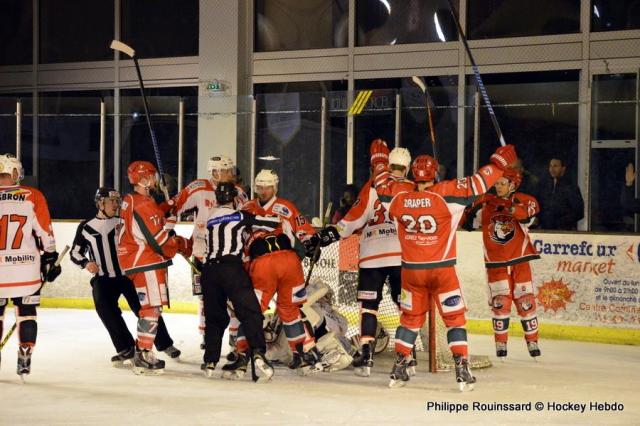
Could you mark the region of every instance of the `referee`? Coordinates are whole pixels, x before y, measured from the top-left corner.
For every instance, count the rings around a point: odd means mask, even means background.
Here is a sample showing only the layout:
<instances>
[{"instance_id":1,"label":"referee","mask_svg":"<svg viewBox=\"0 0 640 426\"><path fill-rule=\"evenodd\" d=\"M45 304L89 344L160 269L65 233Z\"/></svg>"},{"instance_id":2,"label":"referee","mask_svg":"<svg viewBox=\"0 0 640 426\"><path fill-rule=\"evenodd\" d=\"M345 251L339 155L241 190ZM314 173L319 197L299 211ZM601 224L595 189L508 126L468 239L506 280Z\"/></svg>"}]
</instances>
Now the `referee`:
<instances>
[{"instance_id":1,"label":"referee","mask_svg":"<svg viewBox=\"0 0 640 426\"><path fill-rule=\"evenodd\" d=\"M271 230L278 228L280 219L255 216L235 209L234 200L237 195L237 190L234 184L229 182L220 182L215 191L217 206L211 210L207 223L205 258L201 281L205 316L204 361L201 367L207 377L211 377L220 357L223 335L230 319L227 310L227 301L231 301L235 313L241 324L238 335L244 334L253 353L252 365L256 365L253 380L269 380L273 375L273 369L265 357L266 346L263 329L263 316L251 282L242 262L243 242L243 233L253 228ZM236 378L242 377L246 371L248 360L244 355L239 362L232 363L240 367L235 370Z\"/></svg>"},{"instance_id":2,"label":"referee","mask_svg":"<svg viewBox=\"0 0 640 426\"><path fill-rule=\"evenodd\" d=\"M95 200L98 211L95 217L81 222L78 227L71 252L71 261L95 275L90 281L92 288L92 294L96 311L108 332L117 353L110 360L115 367L131 364L135 351L135 342L127 327L118 304L119 297L123 295L132 311L137 316L140 309L140 303L132 282L123 274L118 264L116 239L120 220L118 214L121 202L120 194L113 188L101 187L96 191ZM181 352L173 346L173 341L169 335L164 321L160 318L155 344L158 351L163 351L172 358L178 358Z\"/></svg>"}]
</instances>

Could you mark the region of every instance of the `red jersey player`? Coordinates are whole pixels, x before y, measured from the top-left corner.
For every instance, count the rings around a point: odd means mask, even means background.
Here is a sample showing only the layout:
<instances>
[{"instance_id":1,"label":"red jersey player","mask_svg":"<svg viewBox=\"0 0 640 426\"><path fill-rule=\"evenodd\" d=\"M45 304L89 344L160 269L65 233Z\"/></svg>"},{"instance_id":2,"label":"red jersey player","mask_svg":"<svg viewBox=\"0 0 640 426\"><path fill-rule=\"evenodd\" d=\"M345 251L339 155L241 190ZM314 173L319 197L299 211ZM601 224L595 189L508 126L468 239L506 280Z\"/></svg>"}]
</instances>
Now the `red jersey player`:
<instances>
[{"instance_id":1,"label":"red jersey player","mask_svg":"<svg viewBox=\"0 0 640 426\"><path fill-rule=\"evenodd\" d=\"M267 310L272 297L277 291L276 311L283 323L283 327L294 358L288 367L299 370L303 374L322 370L321 355L315 346L314 333L303 324L299 306L305 303L307 297L303 272L300 259L293 249L294 236L303 243L316 231L292 202L276 196L279 180L275 171L263 169L256 175L255 182L257 197L246 204L243 209L254 215L280 217L284 227L273 232L263 231L254 232L245 244L251 261L249 269L249 274L263 312ZM237 362L225 365L223 369L228 377L233 377L235 371L246 367L246 356L241 356ZM241 353L247 350L247 344L245 337L239 332L236 346Z\"/></svg>"},{"instance_id":2,"label":"red jersey player","mask_svg":"<svg viewBox=\"0 0 640 426\"><path fill-rule=\"evenodd\" d=\"M400 324L396 332L396 345L397 359L391 373L390 387L403 386L409 379L407 368L411 360L411 352L419 330L424 323L430 300L433 299L448 330L447 339L456 364L456 380L461 390L472 388L476 380L469 371L465 312L466 308L454 266L456 262L456 230L465 207L473 202L476 197L486 192L502 174L504 170L517 159L514 146L508 145L498 149L491 157L491 164L483 167L473 176L434 183L439 163L428 155L417 156L412 166L413 178L417 185L416 190L397 194L389 205L390 216L395 219L402 250L402 292L400 300L401 311Z\"/></svg>"},{"instance_id":3,"label":"red jersey player","mask_svg":"<svg viewBox=\"0 0 640 426\"><path fill-rule=\"evenodd\" d=\"M468 208L467 221L473 227L481 226L483 235L484 251L490 297L489 302L493 312L493 326L496 345L496 355L501 358L506 356L511 307L514 301L525 335L525 339L530 355L535 358L541 354L538 344L538 324L531 272L529 261L540 258L529 239L528 228L536 214L540 211L538 202L533 196L516 192L522 177L516 170L508 170L495 184L496 194L487 194L477 200Z\"/></svg>"},{"instance_id":4,"label":"red jersey player","mask_svg":"<svg viewBox=\"0 0 640 426\"><path fill-rule=\"evenodd\" d=\"M118 259L122 270L133 282L139 297L141 306L137 326L138 334L134 359L134 373L139 374L161 374L164 369L164 361L157 359L152 351L162 307L168 304L167 267L172 264L171 259L179 252L189 256L191 250L189 241L164 228L166 222L164 212L151 196L151 191L156 190L158 185L157 169L151 163L144 161L133 161L127 169L128 178L135 191L123 197L121 212L122 227L118 239Z\"/></svg>"}]
</instances>

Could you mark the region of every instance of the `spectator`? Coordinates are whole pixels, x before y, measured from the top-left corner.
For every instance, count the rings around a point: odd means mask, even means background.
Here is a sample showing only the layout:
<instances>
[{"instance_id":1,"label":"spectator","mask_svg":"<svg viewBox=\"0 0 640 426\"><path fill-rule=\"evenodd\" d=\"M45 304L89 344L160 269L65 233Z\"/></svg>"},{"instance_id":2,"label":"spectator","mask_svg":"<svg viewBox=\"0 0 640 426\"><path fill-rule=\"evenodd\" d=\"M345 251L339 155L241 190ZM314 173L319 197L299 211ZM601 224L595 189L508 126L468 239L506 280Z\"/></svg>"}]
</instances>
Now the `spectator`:
<instances>
[{"instance_id":1,"label":"spectator","mask_svg":"<svg viewBox=\"0 0 640 426\"><path fill-rule=\"evenodd\" d=\"M541 207L540 220L540 229L563 230L576 230L578 221L584 217L584 202L579 188L565 176L566 170L566 162L562 159L558 157L552 157L549 162L549 179L541 179L538 194L538 198Z\"/></svg>"},{"instance_id":2,"label":"spectator","mask_svg":"<svg viewBox=\"0 0 640 426\"><path fill-rule=\"evenodd\" d=\"M537 194L537 190L539 185L540 180L539 177L532 173L529 169L525 168L523 161L519 158L514 166L514 169L519 172L522 177L522 181L519 187L519 191L526 194Z\"/></svg>"},{"instance_id":3,"label":"spectator","mask_svg":"<svg viewBox=\"0 0 640 426\"><path fill-rule=\"evenodd\" d=\"M352 206L358 196L358 190L356 186L351 184L347 184L349 185L345 185L343 195L339 203L339 207L335 211L332 217L331 222L332 224L336 224L342 219Z\"/></svg>"},{"instance_id":4,"label":"spectator","mask_svg":"<svg viewBox=\"0 0 640 426\"><path fill-rule=\"evenodd\" d=\"M626 167L625 172L625 184L622 189L620 203L621 201L621 205L625 211L632 214L635 213L640 213L640 198L635 198L634 192L635 172L633 163L629 163Z\"/></svg>"}]
</instances>

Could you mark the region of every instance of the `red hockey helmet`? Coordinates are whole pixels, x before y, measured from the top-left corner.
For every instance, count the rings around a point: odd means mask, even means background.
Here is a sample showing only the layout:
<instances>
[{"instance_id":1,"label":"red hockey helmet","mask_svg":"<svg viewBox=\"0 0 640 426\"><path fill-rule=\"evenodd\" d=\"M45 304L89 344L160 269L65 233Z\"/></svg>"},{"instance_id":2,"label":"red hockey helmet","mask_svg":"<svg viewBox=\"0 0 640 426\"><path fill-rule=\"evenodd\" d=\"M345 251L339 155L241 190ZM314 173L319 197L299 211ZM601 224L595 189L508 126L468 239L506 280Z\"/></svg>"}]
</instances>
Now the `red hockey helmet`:
<instances>
[{"instance_id":1,"label":"red hockey helmet","mask_svg":"<svg viewBox=\"0 0 640 426\"><path fill-rule=\"evenodd\" d=\"M412 170L413 178L414 182L427 182L434 181L438 170L439 165L436 159L428 155L419 155L414 159L412 166Z\"/></svg>"},{"instance_id":2,"label":"red hockey helmet","mask_svg":"<svg viewBox=\"0 0 640 426\"><path fill-rule=\"evenodd\" d=\"M518 170L510 168L507 168L504 172L503 177L509 180L513 185L514 186L513 191L516 191L519 187L522 181L522 175Z\"/></svg>"},{"instance_id":3,"label":"red hockey helmet","mask_svg":"<svg viewBox=\"0 0 640 426\"><path fill-rule=\"evenodd\" d=\"M378 170L382 169L388 165L389 159L389 149L387 144L384 140L380 139L376 139L371 142L370 148L370 161L371 165L374 170Z\"/></svg>"},{"instance_id":4,"label":"red hockey helmet","mask_svg":"<svg viewBox=\"0 0 640 426\"><path fill-rule=\"evenodd\" d=\"M144 178L148 179L157 174L157 170L155 166L151 163L146 161L134 161L128 166L127 173L129 181L132 185L140 184L138 183Z\"/></svg>"}]
</instances>

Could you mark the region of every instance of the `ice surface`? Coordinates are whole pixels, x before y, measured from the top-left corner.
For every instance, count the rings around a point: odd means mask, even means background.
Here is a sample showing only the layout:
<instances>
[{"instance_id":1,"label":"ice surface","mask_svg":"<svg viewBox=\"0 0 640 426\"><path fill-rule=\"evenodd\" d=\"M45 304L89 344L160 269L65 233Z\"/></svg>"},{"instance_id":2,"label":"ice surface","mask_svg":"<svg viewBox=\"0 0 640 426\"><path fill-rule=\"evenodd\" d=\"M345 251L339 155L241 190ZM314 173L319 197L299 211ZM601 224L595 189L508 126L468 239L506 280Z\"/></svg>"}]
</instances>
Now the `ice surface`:
<instances>
[{"instance_id":1,"label":"ice surface","mask_svg":"<svg viewBox=\"0 0 640 426\"><path fill-rule=\"evenodd\" d=\"M514 336L509 343L509 356L504 363L495 359L492 336L470 335L471 353L490 355L494 366L484 370L473 370L478 380L473 392L459 393L453 373L428 374L424 363L418 366L418 374L403 389L387 389L389 362L377 362L369 378L355 377L351 370L300 377L279 366L273 381L267 384L253 384L248 377L238 382L204 378L199 368L201 361L196 315L165 314L165 319L176 346L183 350L182 363L161 355L167 362L165 375L157 377L137 377L131 371L112 368L109 360L115 351L95 311L40 309L38 342L32 359L32 373L23 385L15 372L17 339L14 335L3 350L0 371L0 424L74 425L79 424L193 425L250 424L297 425L324 424L640 424L640 347L558 341L541 339L540 345L543 355L536 363L529 356L522 338ZM471 403L525 403L539 401L546 404L541 412L473 411ZM469 411L462 413L428 410L425 405L429 402L469 403ZM547 411L548 402L587 404L585 413ZM623 412L598 412L588 410L591 401L625 404ZM135 331L135 319L130 312L124 312L130 329ZM14 321L11 309L5 316L5 332Z\"/></svg>"}]
</instances>

